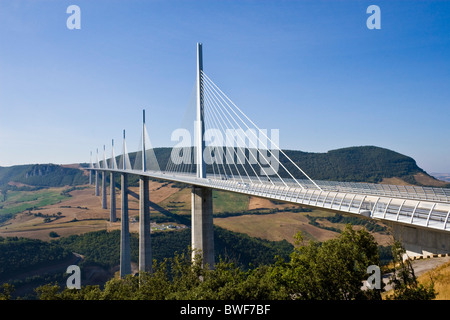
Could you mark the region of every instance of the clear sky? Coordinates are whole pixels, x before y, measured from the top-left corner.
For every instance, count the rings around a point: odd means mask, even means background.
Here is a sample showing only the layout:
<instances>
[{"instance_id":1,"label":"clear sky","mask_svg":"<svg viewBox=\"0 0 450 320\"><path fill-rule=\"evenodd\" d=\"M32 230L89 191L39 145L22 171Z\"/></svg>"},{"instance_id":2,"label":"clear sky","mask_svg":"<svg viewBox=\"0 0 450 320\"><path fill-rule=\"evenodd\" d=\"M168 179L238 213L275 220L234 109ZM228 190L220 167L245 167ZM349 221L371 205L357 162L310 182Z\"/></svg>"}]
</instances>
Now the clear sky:
<instances>
[{"instance_id":1,"label":"clear sky","mask_svg":"<svg viewBox=\"0 0 450 320\"><path fill-rule=\"evenodd\" d=\"M196 42L203 42L204 70L237 105L261 128L280 129L280 147L311 152L321 152L349 146L373 145L390 149L412 157L428 172L450 172L450 1L279 1L159 0L0 0L0 166L30 163L51 163L64 164L89 161L89 153L115 139L120 145L123 128L127 131L128 148L131 152L138 148L142 108L146 110L149 135L154 146L173 146L169 135L181 124L196 78ZM70 15L66 12L68 5L78 5L81 11L81 30L68 30L66 22ZM365 22L371 15L365 12L372 3L381 9L381 29L369 30Z\"/></svg>"}]
</instances>

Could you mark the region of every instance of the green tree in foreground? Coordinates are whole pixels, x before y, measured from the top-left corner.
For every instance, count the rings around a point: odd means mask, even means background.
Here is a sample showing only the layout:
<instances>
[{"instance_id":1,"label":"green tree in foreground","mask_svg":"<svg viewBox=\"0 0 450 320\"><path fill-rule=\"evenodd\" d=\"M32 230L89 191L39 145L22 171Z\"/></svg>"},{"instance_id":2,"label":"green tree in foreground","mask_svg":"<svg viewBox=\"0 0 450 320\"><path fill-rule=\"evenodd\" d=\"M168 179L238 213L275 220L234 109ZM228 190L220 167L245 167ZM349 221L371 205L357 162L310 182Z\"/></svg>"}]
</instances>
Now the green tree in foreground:
<instances>
[{"instance_id":1,"label":"green tree in foreground","mask_svg":"<svg viewBox=\"0 0 450 320\"><path fill-rule=\"evenodd\" d=\"M313 300L336 300L381 299L381 290L362 290L362 284L369 276L366 269L371 265L379 265L378 247L373 237L364 229L354 231L349 224L338 238L321 243L313 241L305 243L299 233L297 237L297 245L286 263L280 258L274 265L265 265L245 271L231 262L219 261L212 270L203 267L198 254L192 263L190 251L186 254L176 254L174 258L165 259L159 263L154 262L153 273L143 273L134 276L130 275L123 279L110 279L101 290L98 286L86 286L79 290L67 288L61 291L59 286L49 284L36 289L39 299L98 300L199 300L203 299L214 300L290 300L294 299ZM394 285L395 292L393 299L409 297L416 299L430 299L434 297L426 290L414 291L418 286L412 288L409 281L405 290L401 284L410 279L406 274L411 274L412 268L407 270L405 275L400 274L399 284Z\"/></svg>"},{"instance_id":2,"label":"green tree in foreground","mask_svg":"<svg viewBox=\"0 0 450 320\"><path fill-rule=\"evenodd\" d=\"M4 283L0 288L0 300L10 300L11 298L11 294L12 294L14 290L14 286L7 283Z\"/></svg>"},{"instance_id":3,"label":"green tree in foreground","mask_svg":"<svg viewBox=\"0 0 450 320\"><path fill-rule=\"evenodd\" d=\"M414 270L409 259L405 260L403 258L406 252L402 246L397 240L392 247L394 270L393 275L391 278L390 283L393 287L393 293L386 298L390 300L431 300L435 298L436 294L433 281L431 281L429 287L425 287L421 284L418 283L417 278L414 273Z\"/></svg>"},{"instance_id":4,"label":"green tree in foreground","mask_svg":"<svg viewBox=\"0 0 450 320\"><path fill-rule=\"evenodd\" d=\"M371 265L379 265L378 247L373 237L364 229L357 231L353 230L349 224L339 237L322 243L311 241L305 245L300 234L297 235L297 246L291 256L291 260L286 263L279 263L275 270L276 277L291 298L295 299L334 300L375 299L381 299L380 290L371 290L365 291L361 290L362 282L368 278L367 267Z\"/></svg>"}]
</instances>

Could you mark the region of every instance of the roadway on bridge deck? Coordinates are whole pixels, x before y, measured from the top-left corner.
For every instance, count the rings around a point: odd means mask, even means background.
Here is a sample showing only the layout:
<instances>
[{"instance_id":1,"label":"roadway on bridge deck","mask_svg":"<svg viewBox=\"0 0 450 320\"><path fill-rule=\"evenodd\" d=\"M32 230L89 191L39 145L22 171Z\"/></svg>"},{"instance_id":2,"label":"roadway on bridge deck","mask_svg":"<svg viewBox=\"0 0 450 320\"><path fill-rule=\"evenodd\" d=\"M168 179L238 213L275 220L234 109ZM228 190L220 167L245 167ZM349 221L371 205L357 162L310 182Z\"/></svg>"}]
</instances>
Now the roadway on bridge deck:
<instances>
[{"instance_id":1,"label":"roadway on bridge deck","mask_svg":"<svg viewBox=\"0 0 450 320\"><path fill-rule=\"evenodd\" d=\"M304 184L302 188L292 180L289 184L275 180L264 183L254 180L243 179L239 180L226 177L219 179L211 174L204 178L198 178L193 174L183 174L170 172L110 169L106 168L88 168L92 170L107 171L137 175L183 183L221 190L256 196L264 198L351 214L360 215L380 220L450 232L449 218L450 214L450 201L445 189L443 192L441 188L414 188L409 190L396 188L392 186L379 188L370 184L365 184L329 182L319 182L320 189L313 185L300 180Z\"/></svg>"}]
</instances>

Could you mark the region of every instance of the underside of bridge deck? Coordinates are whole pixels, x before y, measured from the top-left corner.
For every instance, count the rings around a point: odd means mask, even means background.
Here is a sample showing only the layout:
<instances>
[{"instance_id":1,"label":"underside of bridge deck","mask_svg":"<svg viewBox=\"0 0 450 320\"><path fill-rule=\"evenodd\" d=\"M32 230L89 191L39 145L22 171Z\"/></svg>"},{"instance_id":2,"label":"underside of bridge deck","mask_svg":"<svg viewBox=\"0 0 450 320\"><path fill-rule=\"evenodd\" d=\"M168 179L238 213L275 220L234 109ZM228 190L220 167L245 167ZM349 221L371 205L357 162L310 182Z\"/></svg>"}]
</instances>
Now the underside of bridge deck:
<instances>
[{"instance_id":1,"label":"underside of bridge deck","mask_svg":"<svg viewBox=\"0 0 450 320\"><path fill-rule=\"evenodd\" d=\"M427 229L414 226L406 225L395 223L391 223L393 234L395 239L400 241L405 249L408 258L430 257L438 255L446 255L450 254L450 233L443 231Z\"/></svg>"}]
</instances>

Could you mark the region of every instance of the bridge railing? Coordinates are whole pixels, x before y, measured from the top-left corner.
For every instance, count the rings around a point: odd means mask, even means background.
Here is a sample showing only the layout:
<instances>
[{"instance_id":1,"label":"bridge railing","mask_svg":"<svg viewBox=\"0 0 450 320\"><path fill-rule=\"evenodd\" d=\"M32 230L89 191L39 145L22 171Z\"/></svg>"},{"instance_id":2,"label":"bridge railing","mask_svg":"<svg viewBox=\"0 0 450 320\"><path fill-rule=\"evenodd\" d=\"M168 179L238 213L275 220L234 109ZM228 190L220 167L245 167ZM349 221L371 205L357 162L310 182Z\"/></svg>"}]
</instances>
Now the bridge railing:
<instances>
[{"instance_id":1,"label":"bridge railing","mask_svg":"<svg viewBox=\"0 0 450 320\"><path fill-rule=\"evenodd\" d=\"M197 178L193 173L179 173L155 171L124 170L99 168L92 169L122 172L139 175L147 175L151 177L207 187L288 202L307 206L316 207L355 214L382 220L392 221L450 231L450 202L423 199L407 198L409 194L392 192L390 194L371 192L372 188L361 188L361 184L357 184L351 188L339 188L342 184L333 182L326 186L322 184L321 190L313 185L305 185L304 189L293 183L287 185L275 179L266 182L256 181L250 178L238 180L226 177L219 178L210 175L205 178Z\"/></svg>"},{"instance_id":2,"label":"bridge railing","mask_svg":"<svg viewBox=\"0 0 450 320\"><path fill-rule=\"evenodd\" d=\"M357 182L341 182L321 180L315 180L316 184L319 185L322 190L327 191L354 193L392 197L430 201L437 201L446 203L450 203L450 188L423 187L419 186L401 186L385 184L380 184ZM309 181L305 179L296 181L299 181L306 189L316 189L318 188ZM298 187L297 183L291 179L284 179L284 182L290 186L294 187ZM283 183L280 179L274 178L269 181L277 185L282 185ZM266 178L265 181L269 182Z\"/></svg>"},{"instance_id":3,"label":"bridge railing","mask_svg":"<svg viewBox=\"0 0 450 320\"><path fill-rule=\"evenodd\" d=\"M418 199L406 199L404 193L400 198L398 193L393 193L396 197L384 194L379 196L373 193L371 195L366 189L356 188L350 188L350 192L344 192L335 188L320 190L314 187L301 189L293 185L287 187L273 180L273 184L266 184L238 181L230 179L219 180L213 179L209 179L211 186L231 191L248 194L295 203L356 214L379 219L406 223L435 228L443 230L450 230L449 222L450 208L450 203L433 202L429 200ZM360 191L365 190L367 194Z\"/></svg>"}]
</instances>

